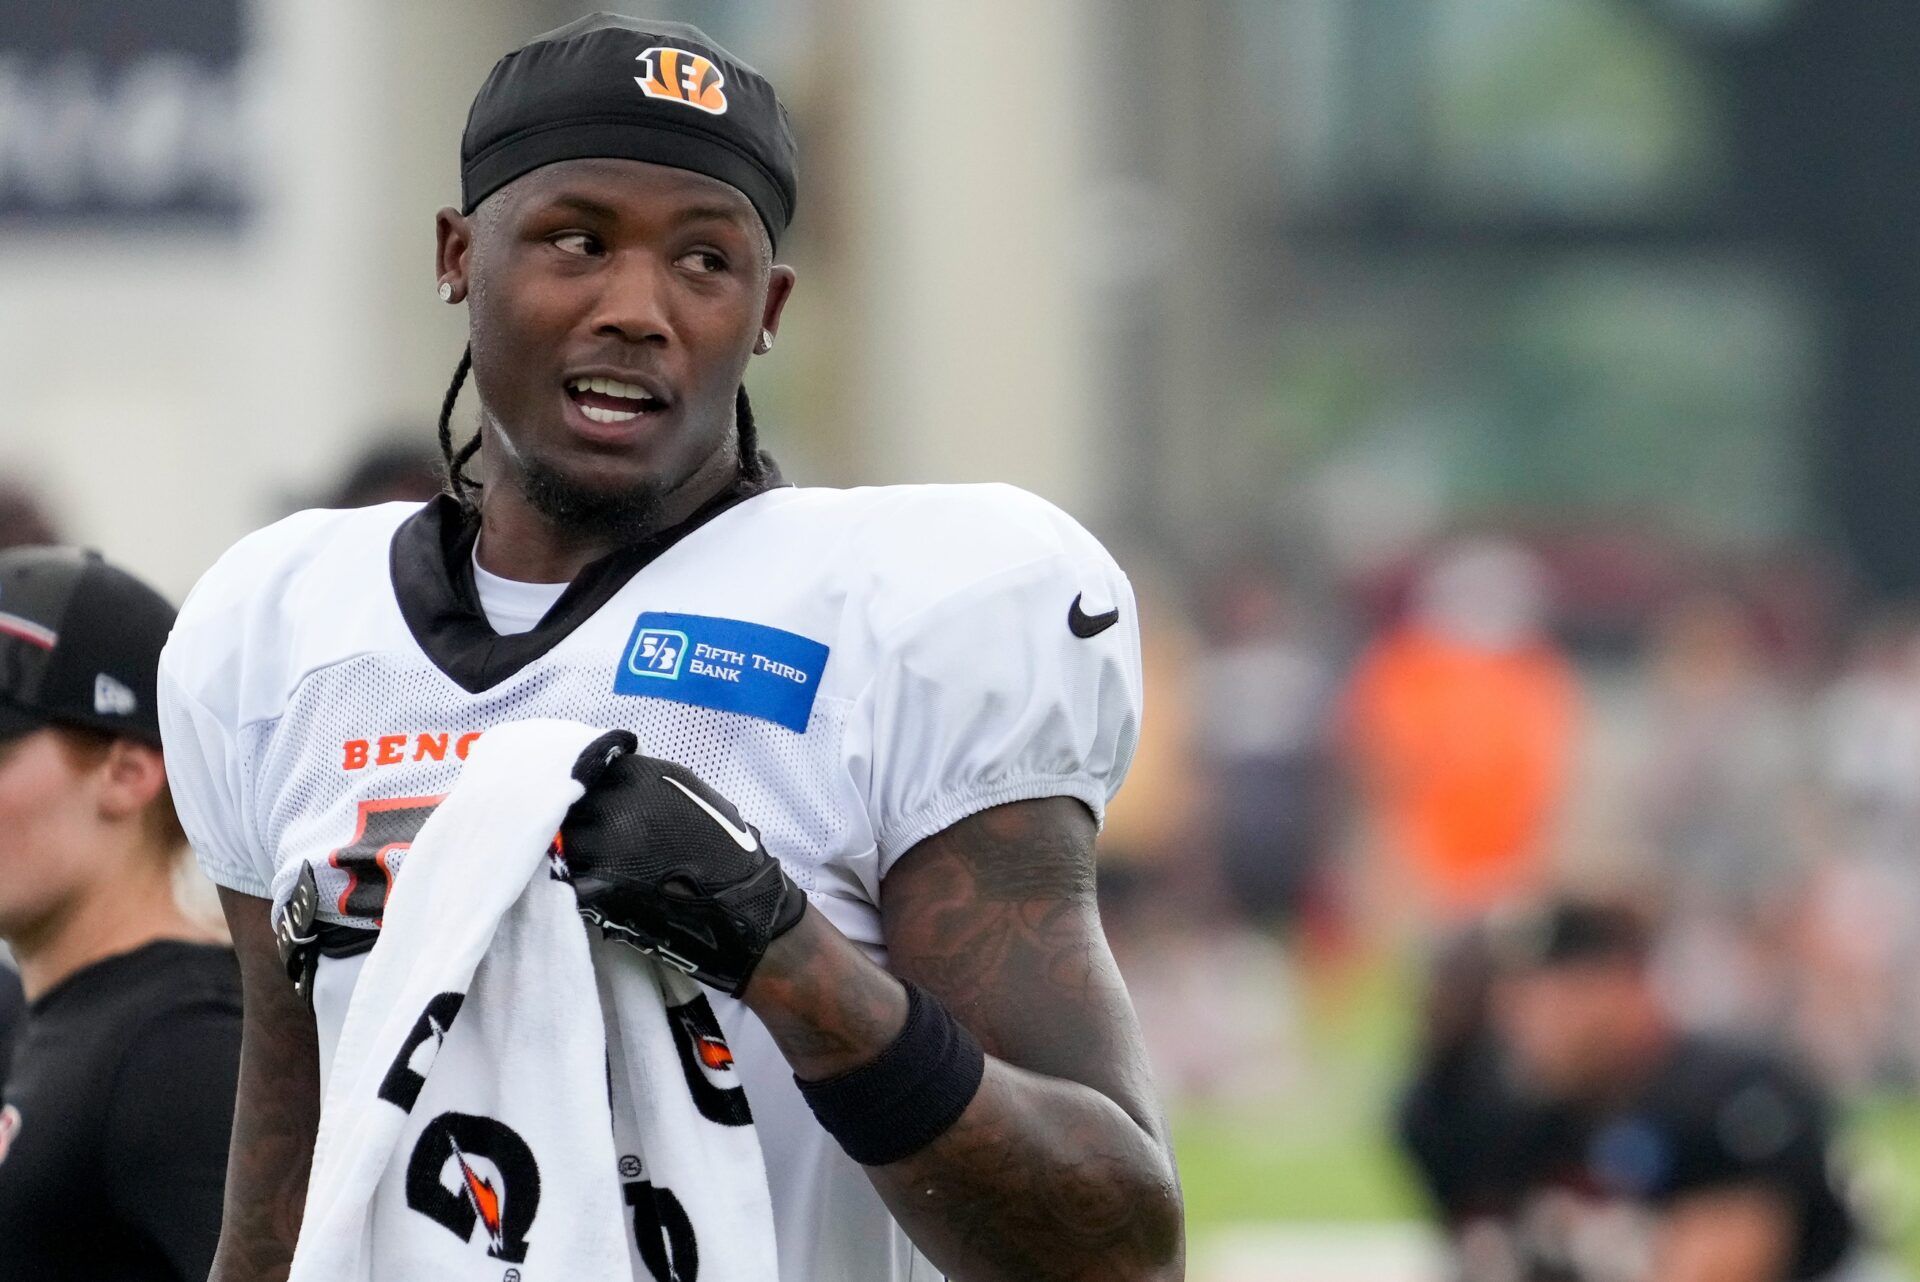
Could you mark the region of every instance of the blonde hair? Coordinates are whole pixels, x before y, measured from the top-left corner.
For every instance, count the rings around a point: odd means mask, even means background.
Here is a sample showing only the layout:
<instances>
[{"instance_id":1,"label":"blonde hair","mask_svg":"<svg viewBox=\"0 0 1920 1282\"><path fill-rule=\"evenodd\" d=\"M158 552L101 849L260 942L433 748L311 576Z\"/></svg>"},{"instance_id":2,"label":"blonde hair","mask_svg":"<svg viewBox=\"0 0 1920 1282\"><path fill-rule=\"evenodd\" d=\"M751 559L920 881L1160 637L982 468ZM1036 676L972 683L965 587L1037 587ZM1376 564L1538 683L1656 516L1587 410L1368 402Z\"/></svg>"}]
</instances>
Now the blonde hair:
<instances>
[{"instance_id":1,"label":"blonde hair","mask_svg":"<svg viewBox=\"0 0 1920 1282\"><path fill-rule=\"evenodd\" d=\"M178 864L188 849L188 840L177 814L168 785L164 784L142 812L141 819L148 845L170 866ZM81 727L52 726L56 738L74 769L85 770L96 768L104 762L117 737L105 732Z\"/></svg>"}]
</instances>

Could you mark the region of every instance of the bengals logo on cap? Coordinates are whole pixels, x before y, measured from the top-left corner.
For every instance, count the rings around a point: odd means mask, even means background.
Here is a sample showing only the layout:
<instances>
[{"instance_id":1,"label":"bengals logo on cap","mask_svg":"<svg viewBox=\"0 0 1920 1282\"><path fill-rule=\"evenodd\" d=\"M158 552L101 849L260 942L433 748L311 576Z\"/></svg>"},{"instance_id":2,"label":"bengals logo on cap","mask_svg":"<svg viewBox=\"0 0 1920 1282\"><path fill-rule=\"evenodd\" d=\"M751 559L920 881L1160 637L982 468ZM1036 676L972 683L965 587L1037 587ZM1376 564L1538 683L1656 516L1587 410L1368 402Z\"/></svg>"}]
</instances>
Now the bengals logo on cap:
<instances>
[{"instance_id":1,"label":"bengals logo on cap","mask_svg":"<svg viewBox=\"0 0 1920 1282\"><path fill-rule=\"evenodd\" d=\"M714 115L725 114L728 104L724 89L725 77L708 58L679 48L655 46L640 54L637 60L643 63L646 75L634 78L647 97L674 101Z\"/></svg>"}]
</instances>

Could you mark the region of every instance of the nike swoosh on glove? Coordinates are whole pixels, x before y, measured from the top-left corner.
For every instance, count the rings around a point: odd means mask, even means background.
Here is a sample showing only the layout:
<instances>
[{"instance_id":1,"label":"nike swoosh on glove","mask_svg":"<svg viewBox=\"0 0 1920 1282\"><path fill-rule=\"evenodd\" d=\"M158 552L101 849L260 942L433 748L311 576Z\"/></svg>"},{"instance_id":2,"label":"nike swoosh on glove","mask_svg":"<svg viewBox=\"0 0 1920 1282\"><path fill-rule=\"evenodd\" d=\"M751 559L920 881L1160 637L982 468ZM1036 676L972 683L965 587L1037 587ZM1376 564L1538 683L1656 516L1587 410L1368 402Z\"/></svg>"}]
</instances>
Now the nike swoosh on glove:
<instances>
[{"instance_id":1,"label":"nike swoosh on glove","mask_svg":"<svg viewBox=\"0 0 1920 1282\"><path fill-rule=\"evenodd\" d=\"M634 735L616 730L593 741L577 760L573 773L587 790L566 816L561 829L561 853L580 901L582 915L609 935L653 955L728 994L739 995L771 942L801 920L807 901L733 805L682 765L638 754Z\"/></svg>"}]
</instances>

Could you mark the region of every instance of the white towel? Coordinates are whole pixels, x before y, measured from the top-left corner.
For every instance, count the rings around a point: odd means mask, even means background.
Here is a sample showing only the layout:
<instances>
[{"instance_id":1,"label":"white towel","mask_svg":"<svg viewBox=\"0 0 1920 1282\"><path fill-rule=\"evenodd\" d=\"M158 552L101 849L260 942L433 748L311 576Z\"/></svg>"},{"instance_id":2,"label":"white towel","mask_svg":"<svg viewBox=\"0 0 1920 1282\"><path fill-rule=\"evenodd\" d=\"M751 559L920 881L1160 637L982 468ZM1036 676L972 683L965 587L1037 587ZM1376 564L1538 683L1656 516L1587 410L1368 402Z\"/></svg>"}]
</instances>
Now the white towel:
<instances>
[{"instance_id":1,"label":"white towel","mask_svg":"<svg viewBox=\"0 0 1920 1282\"><path fill-rule=\"evenodd\" d=\"M380 935L356 982L328 1078L303 1223L289 1282L371 1282L495 1278L503 1282L686 1282L763 1282L776 1276L772 1221L759 1146L712 1015L696 984L627 949L590 946L571 888L550 876L546 853L567 809L582 794L571 765L599 731L575 722L532 720L492 728L474 747L457 785L413 841L388 901Z\"/></svg>"}]
</instances>

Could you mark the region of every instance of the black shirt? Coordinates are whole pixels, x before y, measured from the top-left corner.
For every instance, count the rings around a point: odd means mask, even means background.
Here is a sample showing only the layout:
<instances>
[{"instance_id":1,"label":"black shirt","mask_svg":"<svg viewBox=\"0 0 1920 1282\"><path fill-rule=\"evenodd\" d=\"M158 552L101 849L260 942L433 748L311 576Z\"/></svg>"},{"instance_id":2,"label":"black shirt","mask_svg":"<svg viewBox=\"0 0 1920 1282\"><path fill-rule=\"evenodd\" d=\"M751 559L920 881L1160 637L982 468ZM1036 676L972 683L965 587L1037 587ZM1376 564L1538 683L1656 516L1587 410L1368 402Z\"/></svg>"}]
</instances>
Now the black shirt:
<instances>
[{"instance_id":1,"label":"black shirt","mask_svg":"<svg viewBox=\"0 0 1920 1282\"><path fill-rule=\"evenodd\" d=\"M1610 1275L1621 1259L1650 1254L1659 1213L1691 1193L1748 1188L1772 1191L1792 1209L1795 1236L1788 1279L1817 1279L1837 1268L1857 1240L1855 1224L1836 1188L1830 1158L1832 1123L1823 1094L1780 1055L1725 1039L1683 1037L1639 1087L1613 1108L1580 1109L1531 1103L1513 1086L1490 1044L1477 1048L1474 1065L1449 1064L1442 1083L1430 1070L1416 1086L1402 1115L1402 1135L1465 1253L1497 1251L1504 1267L1533 1282L1577 1282ZM1465 1133L1483 1142L1452 1143Z\"/></svg>"},{"instance_id":2,"label":"black shirt","mask_svg":"<svg viewBox=\"0 0 1920 1282\"><path fill-rule=\"evenodd\" d=\"M4 1087L11 1061L12 1051L25 1011L25 1002L17 974L10 965L0 961L0 1088Z\"/></svg>"},{"instance_id":3,"label":"black shirt","mask_svg":"<svg viewBox=\"0 0 1920 1282\"><path fill-rule=\"evenodd\" d=\"M1571 1112L1528 1097L1511 1085L1509 1069L1492 1035L1482 1030L1423 1063L1400 1106L1398 1136L1440 1218L1451 1230L1484 1218L1503 1218L1512 1212L1532 1174L1555 1163L1555 1155L1577 1148L1571 1133L1575 1122Z\"/></svg>"},{"instance_id":4,"label":"black shirt","mask_svg":"<svg viewBox=\"0 0 1920 1282\"><path fill-rule=\"evenodd\" d=\"M237 1075L241 1020L238 968L231 949L165 940L102 961L73 974L30 1006L0 1107L0 1282L201 1282L209 1273L217 1237Z\"/></svg>"}]
</instances>

